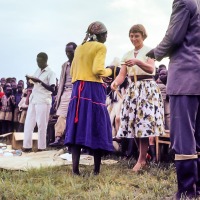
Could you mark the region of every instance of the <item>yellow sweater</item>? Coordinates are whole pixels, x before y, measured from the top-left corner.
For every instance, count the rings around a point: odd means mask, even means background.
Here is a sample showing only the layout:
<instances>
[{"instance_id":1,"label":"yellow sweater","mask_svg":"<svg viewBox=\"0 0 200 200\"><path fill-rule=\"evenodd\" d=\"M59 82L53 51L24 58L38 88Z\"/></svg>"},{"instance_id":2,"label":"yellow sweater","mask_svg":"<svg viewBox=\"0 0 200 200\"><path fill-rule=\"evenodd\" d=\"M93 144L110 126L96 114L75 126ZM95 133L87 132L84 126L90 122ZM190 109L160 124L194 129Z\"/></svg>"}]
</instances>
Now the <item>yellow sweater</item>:
<instances>
[{"instance_id":1,"label":"yellow sweater","mask_svg":"<svg viewBox=\"0 0 200 200\"><path fill-rule=\"evenodd\" d=\"M76 48L74 58L71 66L71 70L70 72L72 79L72 83L73 83L78 80L81 80L95 82L103 82L101 77L107 77L111 75L112 74L112 70L108 68L105 68L105 66L106 48L104 44L94 41L90 41L92 42L87 42L82 45L80 45Z\"/></svg>"}]
</instances>

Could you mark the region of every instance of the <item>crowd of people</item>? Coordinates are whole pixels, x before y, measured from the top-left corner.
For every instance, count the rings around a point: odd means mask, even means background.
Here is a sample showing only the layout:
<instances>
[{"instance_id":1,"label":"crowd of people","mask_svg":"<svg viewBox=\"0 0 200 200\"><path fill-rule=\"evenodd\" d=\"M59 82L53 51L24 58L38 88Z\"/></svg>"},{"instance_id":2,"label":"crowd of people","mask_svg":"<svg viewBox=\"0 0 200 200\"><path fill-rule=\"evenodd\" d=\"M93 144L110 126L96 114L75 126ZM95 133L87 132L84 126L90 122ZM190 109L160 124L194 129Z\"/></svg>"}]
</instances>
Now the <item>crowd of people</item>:
<instances>
[{"instance_id":1,"label":"crowd of people","mask_svg":"<svg viewBox=\"0 0 200 200\"><path fill-rule=\"evenodd\" d=\"M11 78L6 78L2 77L0 80L1 83L0 88L0 134L3 134L15 131L22 132L23 130L26 114L28 106L27 107L26 100L27 94L30 93L32 88L28 86L25 86L25 84L23 80L21 80L17 81L15 77Z\"/></svg>"},{"instance_id":2,"label":"crowd of people","mask_svg":"<svg viewBox=\"0 0 200 200\"><path fill-rule=\"evenodd\" d=\"M155 146L155 136L159 135L164 133L164 129L169 129L169 99L166 94L167 70L165 65L161 65L157 68L152 60L146 63L144 55L149 49L143 45L143 41L147 36L145 28L141 25L134 25L130 30L129 35L136 50L127 53L123 58L121 62L117 58L106 68L104 68L105 48L103 44L106 40L106 34L107 30L104 24L100 22L95 22L88 27L88 31L85 39L81 47L90 48L100 48L99 55L91 54L94 52L88 52L88 59L84 62L73 56L77 46L74 42L70 42L66 45L65 52L68 60L62 66L61 75L58 84L54 73L47 64L48 58L47 54L42 52L37 55L37 62L39 69L35 72L34 76L26 76L27 83L22 80L17 81L16 78L1 78L0 109L0 134L12 132L24 132L23 152L32 152L32 132L38 132L38 151L46 150L46 145L53 147L62 147L66 144L69 145L69 149L73 156L74 161L73 174L79 174L78 165L81 149L92 149L97 161L96 167L94 171L98 174L100 169L100 161L104 151L111 152L116 151L121 155L128 158L135 154L134 145L139 146L136 152L140 152L138 162L133 171L137 171L143 168L146 164L147 151L152 161L156 161ZM132 55L139 60L143 60L139 70L136 63L126 63ZM54 137L51 136L51 140L47 139L52 132L47 126L54 118L53 133ZM74 70L71 66L73 60L75 64L81 62L78 66L86 66L84 68ZM97 69L91 66L86 70L87 64L94 65L92 59L95 59ZM91 99L92 103L88 102L79 102L84 99ZM98 36L99 40L93 38L95 34ZM138 145L134 138L139 138ZM85 95L82 91L85 86ZM84 48L83 55L87 51ZM133 79L136 72L136 80ZM87 42L88 37L91 42ZM92 84L87 86L88 82ZM68 111L68 108L73 110Z\"/></svg>"},{"instance_id":3,"label":"crowd of people","mask_svg":"<svg viewBox=\"0 0 200 200\"><path fill-rule=\"evenodd\" d=\"M113 62L110 66L105 67L106 48L104 44L107 38L107 27L101 22L95 21L89 25L83 43L78 46L72 42L68 43L65 49L68 61L63 64L59 83L57 86L55 74L47 64L48 58L47 54L42 52L37 55L37 64L39 68L33 76L27 76L27 87L21 80L17 82L15 78L1 78L0 96L1 100L0 110L1 134L12 131L24 131L23 152L32 152L32 134L37 123L38 139L38 151L46 150L46 140L49 117L52 113L58 117L55 126L55 140L48 145L54 147L66 145L72 154L72 170L74 175L80 175L79 164L81 150L86 149L94 155L94 175L98 175L100 171L101 159L104 154L116 150L127 156L129 151L136 144L138 153L137 162L131 171L138 172L147 165L147 152L151 154L151 160L155 162L155 137L165 134L165 129L170 129L171 148L174 150L178 187L175 199L180 199L183 195L189 198L195 198L200 195L200 142L199 124L200 119L199 108L199 65L200 61L199 50L200 45L199 34L199 0L186 1L174 0L172 13L168 29L165 36L160 44L152 50L144 44L147 34L145 27L140 24L132 25L129 31L129 39L133 45L133 49L125 53L120 63ZM163 65L155 68L155 60L159 61L168 56L170 57L169 70Z\"/></svg>"},{"instance_id":4,"label":"crowd of people","mask_svg":"<svg viewBox=\"0 0 200 200\"><path fill-rule=\"evenodd\" d=\"M46 82L49 77L49 72L45 77L43 70L47 68L47 64L48 56L44 53L37 54L37 60L39 68L34 76L26 76L27 81L25 84L23 80L16 81L16 78L1 78L0 109L0 134L12 132L25 132L24 139L24 152L32 151L32 144L31 135L33 131L38 132L41 138L38 141L38 150L46 150L46 145L53 147L63 147L64 143L66 127L66 119L72 92L72 77L70 74L71 65L74 58L74 53L77 46L74 42L70 42L66 45L65 52L68 60L63 64L59 82L60 83L56 83L56 78L54 73L49 69L50 73L53 78L52 82L48 84L43 83L45 87L42 86L42 79ZM115 74L110 81L104 80L104 84L106 87L106 109L109 113L102 124L110 120L112 132L110 146L107 150L112 152L113 146L115 151L120 152L122 156L131 157L135 152L131 149L135 140L130 139L138 136L134 134L132 125L128 126L130 123L122 118L128 116L129 120L133 120L134 116L129 117L127 113L129 109L127 101L131 99L134 101L132 92L137 90L130 91L131 82L133 83L134 74L125 75L121 84L117 87L117 91L113 86L117 80L122 70L121 64L125 61L120 62L116 57L108 68L112 68L112 72L115 68ZM158 97L159 101L163 100L163 104L165 109L165 117L161 116L162 120L165 119L165 125L165 129L169 129L169 99L166 94L167 70L165 65L161 65L153 70L154 74L142 78L137 75L137 82L141 84L141 80L150 81L157 83L156 87L159 87L161 92ZM155 131L147 133L148 138L146 142L146 149L139 147L144 150L142 166L145 162L147 149L152 160L156 161L155 144ZM141 25L137 25L130 30L130 33L144 34L146 29ZM53 134L55 133L51 140L47 139L53 130L48 129L48 124L54 118ZM135 110L132 109L133 113L139 112L137 120L141 117L140 109L136 105ZM68 121L79 118L76 116L68 116ZM142 115L148 120L153 117L144 113ZM51 91L45 89L46 85L52 85ZM147 97L142 97L137 103L141 105L142 101ZM150 127L146 130L158 130L158 128ZM125 143L122 138L125 138L128 133L128 139ZM42 105L48 105L46 112L43 108ZM87 123L82 120L83 126L87 127ZM86 76L79 69L80 76ZM90 116L91 119L97 118L99 122L99 117ZM124 108L122 113L122 117L119 116L123 106ZM85 111L79 111L79 113L88 113ZM105 130L100 130L100 132L105 134ZM88 144L82 146L91 148ZM71 114L78 114L73 112L68 112ZM41 78L42 73L45 78ZM90 112L95 113L98 111L91 111ZM73 153L73 148L69 148ZM77 103L73 104L76 108ZM157 110L158 112L164 114L161 111ZM160 129L163 133L164 128ZM154 90L151 84L150 88ZM88 120L88 116L84 118ZM139 121L137 123L143 125ZM153 116L156 111L153 111ZM90 45L94 43L87 43ZM105 102L103 98L102 103ZM90 97L84 97L89 99ZM113 80L116 78L115 82Z\"/></svg>"},{"instance_id":5,"label":"crowd of people","mask_svg":"<svg viewBox=\"0 0 200 200\"><path fill-rule=\"evenodd\" d=\"M106 26L100 22L95 22L88 27L88 31L85 40L81 46L82 48L88 45L92 48L100 48L99 55L93 54L89 51L86 60L74 58L74 53L77 47L74 42L70 42L66 45L65 52L68 60L63 64L59 81L57 83L55 73L47 66L48 58L47 54L42 52L37 55L37 63L39 68L33 76L26 76L27 82L25 83L21 80L17 81L16 78L1 78L0 117L0 134L12 132L24 132L23 151L28 152L32 151L32 132L38 132L38 151L45 150L47 145L51 147L63 147L66 143L73 156L75 165L73 172L79 175L78 165L81 149L92 149L98 163L94 173L98 173L100 168L99 164L102 156L105 151L110 152L115 151L119 154L128 158L134 155L139 161L132 171L138 171L146 165L146 161L147 155L150 155L150 160L156 162L156 154L155 137L164 133L164 129L169 129L169 99L166 93L167 73L167 69L165 65L161 65L156 69L153 59L147 62L145 55L149 49L142 44L147 36L145 28L139 24L132 26L129 32L129 36L135 49L127 53L120 62L116 57L111 64L106 69L102 55L105 60L105 47L103 44L106 40ZM125 63L133 56L141 62L139 67L134 63ZM86 67L74 70L71 66L73 60L75 64L81 62L80 66ZM85 106L82 99L89 99L96 104L95 109L88 101ZM87 65L94 65L92 59L95 59L97 69L91 68L86 68ZM53 118L55 125L47 128ZM100 38L100 42L93 38L95 34ZM83 87L90 94L83 94ZM106 146L101 141L107 139ZM82 50L82 54L86 54L87 50ZM74 145L74 140L78 140L77 145ZM100 90L96 89L99 87L96 83L100 83ZM87 83L92 83L92 85L86 87ZM96 113L101 113L101 116L97 116ZM135 144L138 149L134 149ZM101 126L97 126L100 122ZM68 108L73 110L68 111ZM139 158L137 154L139 151ZM67 129L66 122L68 123Z\"/></svg>"}]
</instances>

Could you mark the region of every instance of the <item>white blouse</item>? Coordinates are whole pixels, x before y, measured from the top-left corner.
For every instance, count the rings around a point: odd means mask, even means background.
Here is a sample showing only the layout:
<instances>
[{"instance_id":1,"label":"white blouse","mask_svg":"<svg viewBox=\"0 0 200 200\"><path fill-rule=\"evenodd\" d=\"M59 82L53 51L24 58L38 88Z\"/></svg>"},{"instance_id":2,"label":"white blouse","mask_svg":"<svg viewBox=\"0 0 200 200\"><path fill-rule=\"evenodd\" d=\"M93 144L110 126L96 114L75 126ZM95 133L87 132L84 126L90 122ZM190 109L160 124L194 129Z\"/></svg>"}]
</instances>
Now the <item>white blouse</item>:
<instances>
[{"instance_id":1,"label":"white blouse","mask_svg":"<svg viewBox=\"0 0 200 200\"><path fill-rule=\"evenodd\" d=\"M154 72L151 74L144 71L139 67L139 66L135 65L131 67L127 67L127 72L128 76L134 76L134 72L136 76L137 75L151 75L151 76L155 75L155 70L154 68ZM146 58L146 53L147 53L152 49L144 45L138 52L136 56L136 58L144 62L147 62L148 58L147 56ZM127 52L123 57L121 61L121 66L123 63L124 65L126 61L131 59L135 58L134 51L135 50L130 50L132 51Z\"/></svg>"}]
</instances>

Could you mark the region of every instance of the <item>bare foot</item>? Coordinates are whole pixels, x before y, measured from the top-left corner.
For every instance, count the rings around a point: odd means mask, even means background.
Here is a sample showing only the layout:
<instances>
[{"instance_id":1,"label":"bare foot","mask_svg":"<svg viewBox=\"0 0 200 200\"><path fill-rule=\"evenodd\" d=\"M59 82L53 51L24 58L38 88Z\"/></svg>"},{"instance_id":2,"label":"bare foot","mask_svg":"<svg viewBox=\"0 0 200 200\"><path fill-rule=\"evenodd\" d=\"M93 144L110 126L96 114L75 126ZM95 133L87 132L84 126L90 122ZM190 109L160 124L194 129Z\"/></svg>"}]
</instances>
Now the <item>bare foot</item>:
<instances>
[{"instance_id":1,"label":"bare foot","mask_svg":"<svg viewBox=\"0 0 200 200\"><path fill-rule=\"evenodd\" d=\"M134 171L132 172L137 172L141 170L146 166L146 162L141 163L137 162L135 166L134 166L132 170Z\"/></svg>"}]
</instances>

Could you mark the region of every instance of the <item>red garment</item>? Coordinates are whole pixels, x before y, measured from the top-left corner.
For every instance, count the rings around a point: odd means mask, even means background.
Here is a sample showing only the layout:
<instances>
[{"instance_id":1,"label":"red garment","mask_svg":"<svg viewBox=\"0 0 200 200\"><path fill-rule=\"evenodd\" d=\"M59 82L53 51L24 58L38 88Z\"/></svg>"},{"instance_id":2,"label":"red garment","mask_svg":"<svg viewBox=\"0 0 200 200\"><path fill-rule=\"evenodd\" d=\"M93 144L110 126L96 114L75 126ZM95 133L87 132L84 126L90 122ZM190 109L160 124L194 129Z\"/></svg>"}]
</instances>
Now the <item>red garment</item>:
<instances>
[{"instance_id":1,"label":"red garment","mask_svg":"<svg viewBox=\"0 0 200 200\"><path fill-rule=\"evenodd\" d=\"M0 97L1 99L4 94L4 92L0 92Z\"/></svg>"}]
</instances>

